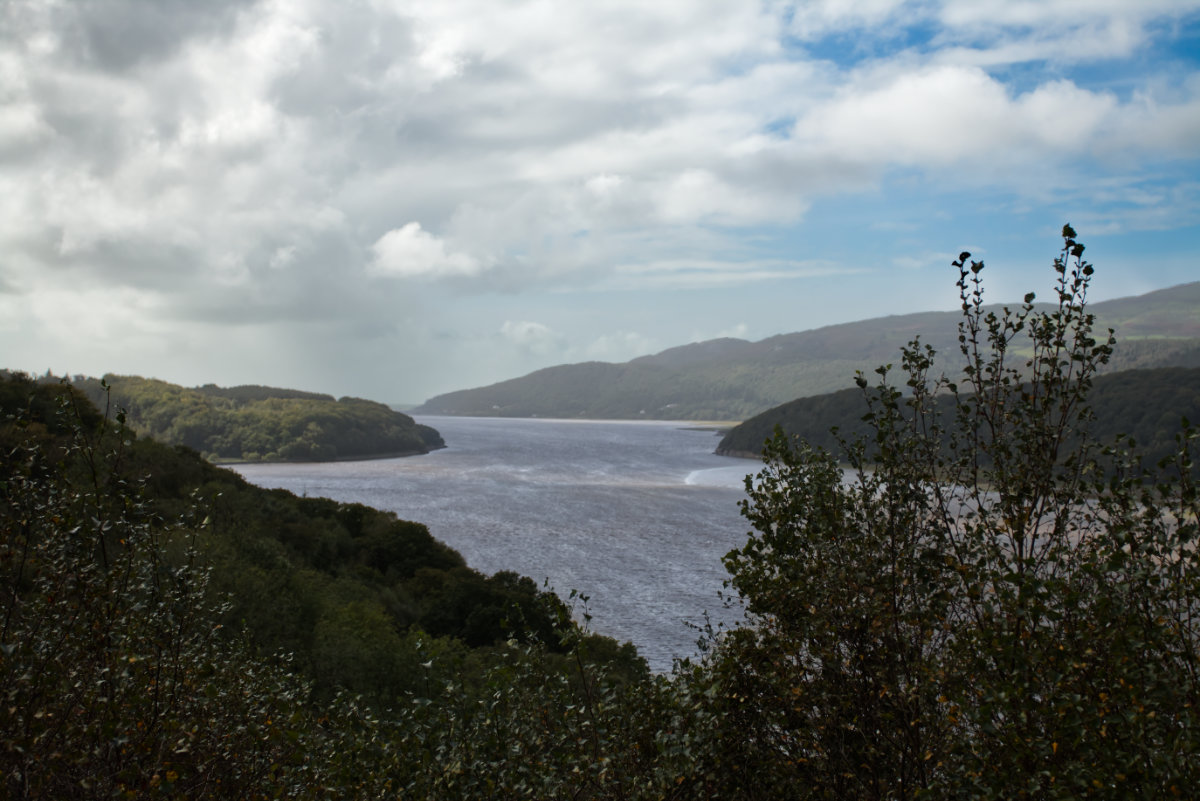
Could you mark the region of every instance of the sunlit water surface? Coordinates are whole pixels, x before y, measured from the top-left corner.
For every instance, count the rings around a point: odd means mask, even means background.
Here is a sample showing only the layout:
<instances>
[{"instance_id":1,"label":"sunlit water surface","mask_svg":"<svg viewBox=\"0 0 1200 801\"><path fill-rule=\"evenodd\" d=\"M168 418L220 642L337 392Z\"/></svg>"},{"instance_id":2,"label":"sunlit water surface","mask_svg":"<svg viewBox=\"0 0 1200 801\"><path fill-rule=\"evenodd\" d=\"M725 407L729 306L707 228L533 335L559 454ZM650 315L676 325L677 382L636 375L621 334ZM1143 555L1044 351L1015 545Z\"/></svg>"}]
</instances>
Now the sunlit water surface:
<instances>
[{"instance_id":1,"label":"sunlit water surface","mask_svg":"<svg viewBox=\"0 0 1200 801\"><path fill-rule=\"evenodd\" d=\"M744 542L747 525L738 512L745 474L756 470L755 462L712 455L718 439L711 430L692 430L677 422L612 422L440 417L417 418L440 431L449 447L427 455L387 460L309 464L249 464L235 468L256 485L374 506L426 524L434 536L460 551L471 566L487 573L511 569L554 587L564 599L572 588L589 596L593 630L635 643L656 671L670 669L673 658L695 655L698 626L708 612L714 623L735 621L737 613L724 607L718 594L726 575L720 557Z\"/></svg>"}]
</instances>

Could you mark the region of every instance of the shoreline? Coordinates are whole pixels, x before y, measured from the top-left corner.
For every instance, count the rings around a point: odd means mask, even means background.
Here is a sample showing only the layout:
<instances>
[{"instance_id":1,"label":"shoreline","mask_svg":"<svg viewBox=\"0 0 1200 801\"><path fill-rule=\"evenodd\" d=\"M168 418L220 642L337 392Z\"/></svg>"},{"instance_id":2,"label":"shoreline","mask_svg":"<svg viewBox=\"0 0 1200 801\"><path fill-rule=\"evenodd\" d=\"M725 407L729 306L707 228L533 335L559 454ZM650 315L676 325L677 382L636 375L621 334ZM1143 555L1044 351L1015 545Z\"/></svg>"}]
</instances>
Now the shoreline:
<instances>
[{"instance_id":1,"label":"shoreline","mask_svg":"<svg viewBox=\"0 0 1200 801\"><path fill-rule=\"evenodd\" d=\"M272 460L264 459L253 460L241 459L227 459L213 460L209 463L217 466L267 464L324 464L338 462L347 462L370 461L425 455L448 447L444 444L438 447L421 450L412 450L379 454L341 456L325 460L292 460L276 459Z\"/></svg>"},{"instance_id":2,"label":"shoreline","mask_svg":"<svg viewBox=\"0 0 1200 801\"><path fill-rule=\"evenodd\" d=\"M714 455L724 456L758 461L762 461L762 454L749 451L734 449L718 449L714 451Z\"/></svg>"}]
</instances>

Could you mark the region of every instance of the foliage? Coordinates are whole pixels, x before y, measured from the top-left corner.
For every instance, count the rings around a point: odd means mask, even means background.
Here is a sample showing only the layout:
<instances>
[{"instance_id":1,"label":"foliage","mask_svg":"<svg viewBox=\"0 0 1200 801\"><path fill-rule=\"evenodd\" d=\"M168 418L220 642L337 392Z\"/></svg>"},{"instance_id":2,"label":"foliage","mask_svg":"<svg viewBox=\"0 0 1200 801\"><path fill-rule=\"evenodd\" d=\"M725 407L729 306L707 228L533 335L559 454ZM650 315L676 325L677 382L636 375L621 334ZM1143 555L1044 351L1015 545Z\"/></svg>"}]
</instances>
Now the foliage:
<instances>
[{"instance_id":1,"label":"foliage","mask_svg":"<svg viewBox=\"0 0 1200 801\"><path fill-rule=\"evenodd\" d=\"M96 426L95 412L55 414L46 404L49 393L31 395L40 423L11 418L5 427L0 502L0 622L0 777L6 798L91 798L148 794L184 798L265 797L264 786L301 789L315 778L304 759L321 751L316 730L306 728L307 685L276 661L255 658L242 640L224 638L216 622L219 612L206 590L210 575L197 559L196 539L204 525L194 520L160 521L148 507L137 484L126 481L119 470L126 451L119 431ZM61 449L47 449L47 431L73 431ZM86 402L66 390L55 393L64 405L86 409ZM73 480L68 460L83 472L83 480ZM63 422L81 416L88 427ZM21 382L7 382L5 392L10 395Z\"/></svg>"},{"instance_id":2,"label":"foliage","mask_svg":"<svg viewBox=\"0 0 1200 801\"><path fill-rule=\"evenodd\" d=\"M606 642L593 638L562 619L560 648L567 655L557 658L540 644L508 649L469 684L463 684L462 673L430 679L430 693L415 698L380 727L390 746L383 762L373 767L383 772L402 797L437 799L522 798L632 799L666 797L676 784L656 743L657 714L671 701L671 686L664 677L630 676L605 661L593 661L594 646ZM440 666L435 656L424 667L435 676Z\"/></svg>"},{"instance_id":3,"label":"foliage","mask_svg":"<svg viewBox=\"0 0 1200 801\"><path fill-rule=\"evenodd\" d=\"M235 473L210 465L186 448L169 448L123 429L119 460L112 465L113 480L139 485L140 502L155 519L178 520L201 508L207 525L193 543L198 559L212 568L208 589L225 600L214 613L228 631L243 632L250 648L258 654L290 653L293 667L313 680L315 697L327 702L340 689L352 691L378 707L389 706L424 682L414 642L449 653L487 652L511 640L548 643L551 650L558 649L556 629L561 601L529 579L505 571L489 577L467 567L459 553L433 538L423 524L400 520L392 513L321 498L300 498L286 491L255 488ZM68 444L73 430L56 411L55 397L66 397L88 422L84 429L103 425L102 415L69 388L10 376L0 386L4 409L24 422L0 428L0 441L60 462L60 478L71 485L91 482L91 469ZM621 652L613 646L607 654L631 676L646 670L637 654ZM480 653L469 669L477 672L488 657Z\"/></svg>"},{"instance_id":4,"label":"foliage","mask_svg":"<svg viewBox=\"0 0 1200 801\"><path fill-rule=\"evenodd\" d=\"M474 798L488 788L507 795L618 798L639 773L622 769L609 754L639 759L631 732L648 730L639 704L649 685L645 665L633 649L583 631L557 596L512 573L481 577L420 526L365 507L256 489L188 452L145 441L99 414L73 389L8 374L0 385L8 420L0 428L4 469L0 479L0 621L0 770L6 798L177 797L181 798L360 797ZM269 656L284 643L298 647L291 658ZM417 617L405 625L401 607Z\"/></svg>"},{"instance_id":5,"label":"foliage","mask_svg":"<svg viewBox=\"0 0 1200 801\"><path fill-rule=\"evenodd\" d=\"M1173 455L1178 447L1175 438L1181 418L1200 419L1200 368L1170 367L1164 368L1127 370L1097 376L1088 397L1093 417L1089 426L1090 436L1098 442L1112 445L1122 436L1133 440L1144 459L1154 462ZM791 401L747 420L726 434L717 449L717 453L759 457L764 441L770 440L777 425L787 434L828 450L837 450L840 437L849 438L868 435L871 420L863 416L867 409L861 390L850 388L839 392ZM936 398L941 415L951 414L957 398L945 393ZM1121 343L1121 351L1128 353L1130 343Z\"/></svg>"},{"instance_id":6,"label":"foliage","mask_svg":"<svg viewBox=\"0 0 1200 801\"><path fill-rule=\"evenodd\" d=\"M438 432L380 403L347 397L336 401L329 395L250 385L225 389L211 385L190 389L154 379L110 375L100 379L76 377L73 383L98 404L109 404L124 410L129 426L141 434L171 445L183 445L218 460L325 461L337 458L357 458L418 454L445 446Z\"/></svg>"},{"instance_id":7,"label":"foliage","mask_svg":"<svg viewBox=\"0 0 1200 801\"><path fill-rule=\"evenodd\" d=\"M992 311L983 306L982 263L960 256L962 386L932 375L934 352L915 341L901 352L905 393L888 382L889 368L880 368L878 386L858 378L868 404L866 436L842 443L847 475L832 454L777 436L766 448L766 468L748 485L744 513L756 529L745 546L728 554L730 581L755 622L724 637L709 665L728 750L753 769L743 797L855 798L1170 797L1191 792L1200 778L1197 631L1200 591L1196 499L1189 454L1193 431L1184 427L1177 461L1151 473L1118 448L1101 449L1090 435L1092 381L1112 354L1112 334L1097 336L1085 299L1093 270L1069 225L1055 267L1057 304L1049 311L1036 309L1031 293L1018 310Z\"/></svg>"}]
</instances>

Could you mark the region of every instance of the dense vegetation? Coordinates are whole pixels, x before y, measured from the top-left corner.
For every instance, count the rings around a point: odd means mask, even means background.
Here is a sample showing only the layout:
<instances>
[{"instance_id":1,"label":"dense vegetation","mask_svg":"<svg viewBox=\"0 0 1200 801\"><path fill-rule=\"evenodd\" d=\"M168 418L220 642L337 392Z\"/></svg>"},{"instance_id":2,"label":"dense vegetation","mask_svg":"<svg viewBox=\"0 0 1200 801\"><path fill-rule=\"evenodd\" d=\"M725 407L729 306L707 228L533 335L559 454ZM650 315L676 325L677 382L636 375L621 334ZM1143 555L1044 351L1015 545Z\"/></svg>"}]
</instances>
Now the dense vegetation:
<instances>
[{"instance_id":1,"label":"dense vegetation","mask_svg":"<svg viewBox=\"0 0 1200 801\"><path fill-rule=\"evenodd\" d=\"M365 782L356 770L339 778L330 774L371 744L374 711L411 715L422 727L446 708L410 708L413 699L443 697L458 711L486 704L501 682L522 674L545 690L575 698L583 654L601 667L589 667L589 682L628 683L646 677L645 665L633 649L577 629L568 606L527 578L503 572L487 578L466 566L459 554L431 537L425 527L367 507L255 487L187 450L138 437L117 418L107 419L75 389L7 373L0 385L0 569L2 576L0 651L0 775L7 797L90 797L151 792L172 797L256 797L300 789L316 798L327 781ZM329 762L313 766L310 752Z\"/></svg>"},{"instance_id":2,"label":"dense vegetation","mask_svg":"<svg viewBox=\"0 0 1200 801\"><path fill-rule=\"evenodd\" d=\"M553 594L543 591L530 579L503 571L489 578L466 566L460 554L432 537L425 526L373 508L255 487L234 472L213 466L185 447L170 447L135 435L116 419L106 421L96 409L68 386L37 384L17 374L0 381L0 408L10 415L24 414L21 429L7 428L5 445L11 449L15 435L20 447L67 457L59 469L72 486L98 472L108 484L128 489L156 521L180 521L203 512L203 525L194 542L198 555L213 568L212 586L230 602L220 618L227 627L245 630L255 648L265 653L288 652L302 671L318 679L318 690L340 686L381 699L397 697L411 678L390 664L371 664L376 655L395 660L402 634L409 631L455 639L469 648L497 645L515 635L548 641L565 610ZM323 660L356 665L354 670L375 676L370 683L338 672L338 666ZM82 443L67 443L73 416L82 421Z\"/></svg>"},{"instance_id":3,"label":"dense vegetation","mask_svg":"<svg viewBox=\"0 0 1200 801\"><path fill-rule=\"evenodd\" d=\"M1175 437L1182 419L1200 419L1200 367L1129 370L1097 376L1091 389L1089 398L1094 417L1090 426L1091 436L1101 443L1114 443L1119 436L1131 437L1145 459L1156 461L1172 454L1176 446ZM762 413L733 428L721 439L717 453L760 458L765 443L773 438L776 427L813 445L832 450L837 448L839 437L863 436L869 433L871 420L864 417L870 409L860 389L852 388L838 392L795 400ZM957 401L951 394L944 394L936 399L943 414L949 413Z\"/></svg>"},{"instance_id":4,"label":"dense vegetation","mask_svg":"<svg viewBox=\"0 0 1200 801\"><path fill-rule=\"evenodd\" d=\"M1179 431L1174 457L1147 472L1122 447L1105 448L1094 439L1089 399L1097 373L1112 358L1114 338L1098 333L1085 301L1093 271L1068 225L1057 268L1056 304L1048 313L1034 308L1032 293L1017 311L996 313L983 308L982 264L964 253L957 262L963 314L960 347L965 377L958 383L932 372L933 352L915 341L902 351L898 382L882 367L876 387L857 377L866 403L866 435L840 441L834 454L778 435L766 450L767 469L747 485L746 515L756 530L744 547L726 557L734 588L749 605L756 624L732 633L721 643L719 662L729 690L748 700L736 720L744 738L740 757L751 764L774 763L772 795L803 785L805 798L1167 798L1193 795L1200 781L1200 559L1196 552L1198 499L1192 476L1193 429Z\"/></svg>"},{"instance_id":5,"label":"dense vegetation","mask_svg":"<svg viewBox=\"0 0 1200 801\"><path fill-rule=\"evenodd\" d=\"M707 637L705 655L665 676L649 676L627 652L578 628L561 602L514 576L476 577L420 527L362 507L256 490L189 453L133 437L64 388L18 379L0 383L5 420L0 430L0 781L11 798L357 798L815 799L1188 798L1200 784L1200 504L1190 466L1196 431L1184 426L1171 459L1146 469L1124 446L1102 447L1092 435L1088 399L1096 376L1113 355L1113 338L1097 334L1085 301L1092 269L1068 226L1057 267L1056 305L994 314L982 305L981 263L960 256L962 382L932 373L933 350L914 342L901 352L901 392L883 367L876 387L859 375L868 426L830 452L778 435L742 507L755 531L726 558L730 590L749 612L747 625ZM440 619L433 606L461 612Z\"/></svg>"},{"instance_id":6,"label":"dense vegetation","mask_svg":"<svg viewBox=\"0 0 1200 801\"><path fill-rule=\"evenodd\" d=\"M212 384L192 389L153 379L109 375L101 379L76 377L73 383L95 403L124 409L127 424L135 431L165 443L188 446L214 460L325 461L336 459L419 454L445 446L440 436L433 428L415 423L412 418L377 402L348 397L337 400L328 395L260 386L218 387Z\"/></svg>"},{"instance_id":7,"label":"dense vegetation","mask_svg":"<svg viewBox=\"0 0 1200 801\"><path fill-rule=\"evenodd\" d=\"M894 359L898 345L918 336L938 352L938 368L953 374L964 366L957 347L956 312L931 312L874 319L777 336L753 343L736 339L720 339L683 346L621 364L593 362L553 367L491 386L448 393L428 400L415 411L420 413L487 416L640 419L744 420L790 400L843 390L856 370L868 371ZM1169 366L1200 367L1200 286L1198 282L1143 295L1094 304L1100 325L1114 328L1122 342L1104 369L1108 371Z\"/></svg>"}]
</instances>

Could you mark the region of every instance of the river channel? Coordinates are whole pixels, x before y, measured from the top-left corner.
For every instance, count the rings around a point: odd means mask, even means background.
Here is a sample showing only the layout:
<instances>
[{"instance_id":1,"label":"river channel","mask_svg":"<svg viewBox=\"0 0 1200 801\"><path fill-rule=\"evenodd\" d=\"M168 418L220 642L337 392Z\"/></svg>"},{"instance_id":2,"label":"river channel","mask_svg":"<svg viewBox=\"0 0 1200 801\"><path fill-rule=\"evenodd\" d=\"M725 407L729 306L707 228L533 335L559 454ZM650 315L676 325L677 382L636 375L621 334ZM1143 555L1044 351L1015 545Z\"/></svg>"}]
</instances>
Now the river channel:
<instances>
[{"instance_id":1,"label":"river channel","mask_svg":"<svg viewBox=\"0 0 1200 801\"><path fill-rule=\"evenodd\" d=\"M714 624L735 622L740 614L722 604L720 593L726 575L720 557L745 541L747 526L738 509L745 474L757 470L756 462L712 454L718 440L713 430L689 428L686 422L630 421L605 422L491 418L419 417L442 434L449 447L427 455L397 459L307 464L245 464L235 468L256 485L374 506L426 524L434 536L460 551L471 566L488 574L509 569L549 584L565 598L571 589L588 595L593 630L635 644L654 670L668 670L674 659L696 654L697 630L708 614Z\"/></svg>"}]
</instances>

